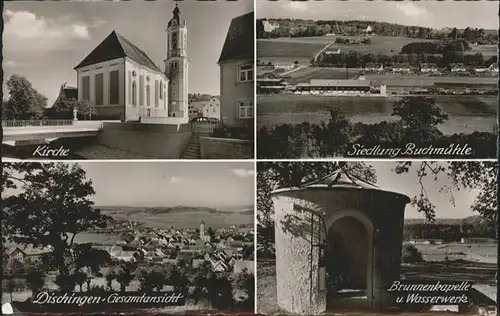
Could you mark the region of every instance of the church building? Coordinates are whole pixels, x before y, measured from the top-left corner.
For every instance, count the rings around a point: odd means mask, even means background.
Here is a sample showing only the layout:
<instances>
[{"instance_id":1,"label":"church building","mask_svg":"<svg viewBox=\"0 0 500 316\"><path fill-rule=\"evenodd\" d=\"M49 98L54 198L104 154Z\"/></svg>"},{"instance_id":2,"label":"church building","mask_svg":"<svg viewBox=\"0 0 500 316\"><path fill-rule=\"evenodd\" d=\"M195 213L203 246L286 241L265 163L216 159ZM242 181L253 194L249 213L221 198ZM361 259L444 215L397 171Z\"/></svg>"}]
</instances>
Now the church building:
<instances>
[{"instance_id":1,"label":"church building","mask_svg":"<svg viewBox=\"0 0 500 316\"><path fill-rule=\"evenodd\" d=\"M95 106L98 118L105 119L151 123L160 122L166 124L170 123L188 123L188 68L187 45L187 29L186 22L180 18L180 10L177 5L173 11L173 16L167 24L166 35L165 70L163 71L151 60L145 52L115 31L111 32L97 47L74 68L77 72L78 92L78 101L86 100Z\"/></svg>"}]
</instances>

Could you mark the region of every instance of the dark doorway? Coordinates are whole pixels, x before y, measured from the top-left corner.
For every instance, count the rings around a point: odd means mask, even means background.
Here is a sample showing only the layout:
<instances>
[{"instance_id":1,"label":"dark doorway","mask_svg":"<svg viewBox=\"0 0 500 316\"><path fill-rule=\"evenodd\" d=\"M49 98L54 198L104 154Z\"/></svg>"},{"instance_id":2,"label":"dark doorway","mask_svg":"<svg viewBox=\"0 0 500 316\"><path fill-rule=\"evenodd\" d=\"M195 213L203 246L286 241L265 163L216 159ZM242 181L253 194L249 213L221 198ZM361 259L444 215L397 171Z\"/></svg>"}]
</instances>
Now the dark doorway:
<instances>
[{"instance_id":1,"label":"dark doorway","mask_svg":"<svg viewBox=\"0 0 500 316\"><path fill-rule=\"evenodd\" d=\"M361 309L369 307L368 296L367 298L368 288L367 289L370 257L368 233L364 225L358 219L351 217L343 217L332 224L328 231L327 240L328 245L326 251L326 273L327 295L327 309L331 310L349 308Z\"/></svg>"}]
</instances>

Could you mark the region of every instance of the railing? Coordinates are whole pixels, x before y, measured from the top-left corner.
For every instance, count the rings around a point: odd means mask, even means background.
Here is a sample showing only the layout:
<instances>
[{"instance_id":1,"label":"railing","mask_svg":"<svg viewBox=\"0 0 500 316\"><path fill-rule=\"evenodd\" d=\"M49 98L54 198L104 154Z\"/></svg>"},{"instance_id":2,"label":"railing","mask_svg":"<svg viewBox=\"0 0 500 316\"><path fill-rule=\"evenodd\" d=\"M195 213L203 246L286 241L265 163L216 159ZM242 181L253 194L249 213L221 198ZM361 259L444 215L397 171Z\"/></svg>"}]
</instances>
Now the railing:
<instances>
[{"instance_id":1,"label":"railing","mask_svg":"<svg viewBox=\"0 0 500 316\"><path fill-rule=\"evenodd\" d=\"M212 134L216 128L217 128L221 125L219 123L207 122L192 122L191 124L192 132L198 134Z\"/></svg>"},{"instance_id":2,"label":"railing","mask_svg":"<svg viewBox=\"0 0 500 316\"><path fill-rule=\"evenodd\" d=\"M74 121L72 120L6 120L2 120L2 127L8 128L11 127L32 127L53 126L61 126L74 125Z\"/></svg>"}]
</instances>

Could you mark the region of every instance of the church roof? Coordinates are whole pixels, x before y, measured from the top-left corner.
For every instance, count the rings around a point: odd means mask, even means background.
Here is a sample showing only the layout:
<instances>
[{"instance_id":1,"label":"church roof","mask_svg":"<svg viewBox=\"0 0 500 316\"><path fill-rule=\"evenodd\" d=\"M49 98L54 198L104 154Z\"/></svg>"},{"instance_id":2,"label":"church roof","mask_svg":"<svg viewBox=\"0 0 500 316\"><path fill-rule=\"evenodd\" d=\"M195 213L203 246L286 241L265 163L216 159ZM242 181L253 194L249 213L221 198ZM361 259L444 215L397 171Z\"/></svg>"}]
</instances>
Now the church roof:
<instances>
[{"instance_id":1,"label":"church roof","mask_svg":"<svg viewBox=\"0 0 500 316\"><path fill-rule=\"evenodd\" d=\"M251 12L232 19L230 26L227 33L226 37L218 63L220 63L234 59L254 59L254 12Z\"/></svg>"},{"instance_id":2,"label":"church roof","mask_svg":"<svg viewBox=\"0 0 500 316\"><path fill-rule=\"evenodd\" d=\"M113 30L97 47L74 68L75 69L98 63L123 57L128 57L140 64L156 71L161 71L157 65L148 57L146 53L121 35Z\"/></svg>"}]
</instances>

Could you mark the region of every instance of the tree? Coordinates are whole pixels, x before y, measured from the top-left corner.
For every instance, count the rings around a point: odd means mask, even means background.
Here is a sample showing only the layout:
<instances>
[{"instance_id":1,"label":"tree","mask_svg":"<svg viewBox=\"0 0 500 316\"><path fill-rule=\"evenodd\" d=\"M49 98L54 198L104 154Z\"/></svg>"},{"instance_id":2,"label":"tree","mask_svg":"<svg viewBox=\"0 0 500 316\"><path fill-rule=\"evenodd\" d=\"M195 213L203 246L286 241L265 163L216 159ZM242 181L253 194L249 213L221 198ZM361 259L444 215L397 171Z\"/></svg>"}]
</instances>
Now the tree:
<instances>
[{"instance_id":1,"label":"tree","mask_svg":"<svg viewBox=\"0 0 500 316\"><path fill-rule=\"evenodd\" d=\"M43 273L41 271L32 269L34 270L29 271L26 276L26 282L28 286L32 292L32 297L35 297L38 292L42 289L45 283L45 277Z\"/></svg>"},{"instance_id":2,"label":"tree","mask_svg":"<svg viewBox=\"0 0 500 316\"><path fill-rule=\"evenodd\" d=\"M111 291L113 291L113 279L114 281L117 277L117 275L116 271L112 270L110 271L109 271L105 278L106 278L107 286L107 288Z\"/></svg>"},{"instance_id":3,"label":"tree","mask_svg":"<svg viewBox=\"0 0 500 316\"><path fill-rule=\"evenodd\" d=\"M253 308L255 296L255 280L254 275L250 273L246 270L244 270L236 276L234 283L234 288L239 289L244 293L246 297L242 297L243 301L242 303L244 307L249 308Z\"/></svg>"},{"instance_id":4,"label":"tree","mask_svg":"<svg viewBox=\"0 0 500 316\"><path fill-rule=\"evenodd\" d=\"M231 309L234 305L233 290L231 281L225 275L221 275L213 274L210 279L208 285L208 299L214 309Z\"/></svg>"},{"instance_id":5,"label":"tree","mask_svg":"<svg viewBox=\"0 0 500 316\"><path fill-rule=\"evenodd\" d=\"M83 284L86 283L89 277L87 274L80 270L78 270L73 273L73 277L75 284L77 284L79 286L80 290L80 292L83 292Z\"/></svg>"},{"instance_id":6,"label":"tree","mask_svg":"<svg viewBox=\"0 0 500 316\"><path fill-rule=\"evenodd\" d=\"M319 125L313 128L313 137L321 157L331 157L339 154L343 155L348 144L352 138L352 127L350 122L346 116L346 114L336 109L330 111L330 118L327 123L323 122Z\"/></svg>"},{"instance_id":7,"label":"tree","mask_svg":"<svg viewBox=\"0 0 500 316\"><path fill-rule=\"evenodd\" d=\"M476 212L483 217L490 227L495 227L497 220L498 212L497 189L497 183L498 165L494 162L480 161L455 161L446 163L433 161L435 162L418 162L415 169L414 169L421 188L420 194L412 198L411 203L418 208L418 210L424 214L429 222L433 222L435 217L435 211L434 206L428 197L426 189L423 183L425 178L430 177L436 181L443 175L452 180L451 186L445 186L441 190L450 194L450 201L454 206L454 193L464 189L469 189L478 190L479 193L471 207L472 211ZM406 161L398 164L394 170L398 174L406 174L410 172L414 163L410 161Z\"/></svg>"},{"instance_id":8,"label":"tree","mask_svg":"<svg viewBox=\"0 0 500 316\"><path fill-rule=\"evenodd\" d=\"M403 247L402 254L402 262L407 263L420 263L424 261L422 254L414 245L405 245L407 246Z\"/></svg>"},{"instance_id":9,"label":"tree","mask_svg":"<svg viewBox=\"0 0 500 316\"><path fill-rule=\"evenodd\" d=\"M438 130L438 125L443 123L449 118L435 103L435 99L421 96L415 97L405 97L394 104L392 116L398 116L401 118L400 123L405 133L404 139L401 141L411 141L421 143L426 143L435 140L443 134Z\"/></svg>"},{"instance_id":10,"label":"tree","mask_svg":"<svg viewBox=\"0 0 500 316\"><path fill-rule=\"evenodd\" d=\"M127 287L134 278L134 273L137 268L137 265L131 262L126 262L122 264L116 277L117 282L120 284L120 292L125 292Z\"/></svg>"},{"instance_id":11,"label":"tree","mask_svg":"<svg viewBox=\"0 0 500 316\"><path fill-rule=\"evenodd\" d=\"M215 241L216 237L215 231L210 227L207 229L207 233L210 238L211 241Z\"/></svg>"},{"instance_id":12,"label":"tree","mask_svg":"<svg viewBox=\"0 0 500 316\"><path fill-rule=\"evenodd\" d=\"M5 104L3 117L8 119L25 120L39 119L43 117L44 111L47 105L47 98L37 91L25 77L17 75L12 75L6 83L9 93L9 98Z\"/></svg>"},{"instance_id":13,"label":"tree","mask_svg":"<svg viewBox=\"0 0 500 316\"><path fill-rule=\"evenodd\" d=\"M61 280L70 280L71 268L75 266L75 259L72 253L75 237L80 233L93 229L106 227L108 216L102 215L99 210L93 208L93 202L89 199L95 193L90 180L86 179L86 173L78 164L50 163L5 163L2 175L2 183L5 188L18 188L4 199L3 216L8 239L18 244L29 245L36 247L52 247L52 261L61 276ZM67 289L72 290L72 284L67 284Z\"/></svg>"},{"instance_id":14,"label":"tree","mask_svg":"<svg viewBox=\"0 0 500 316\"><path fill-rule=\"evenodd\" d=\"M10 300L12 303L13 299L12 294L18 287L18 286L17 282L13 279L9 279L6 284L7 290L9 294L10 292Z\"/></svg>"},{"instance_id":15,"label":"tree","mask_svg":"<svg viewBox=\"0 0 500 316\"><path fill-rule=\"evenodd\" d=\"M81 100L74 103L74 107L77 109L78 113L84 117L84 118L88 118L90 120L92 119L92 115L98 114L97 113L94 103L93 105L90 101L85 100Z\"/></svg>"}]
</instances>

